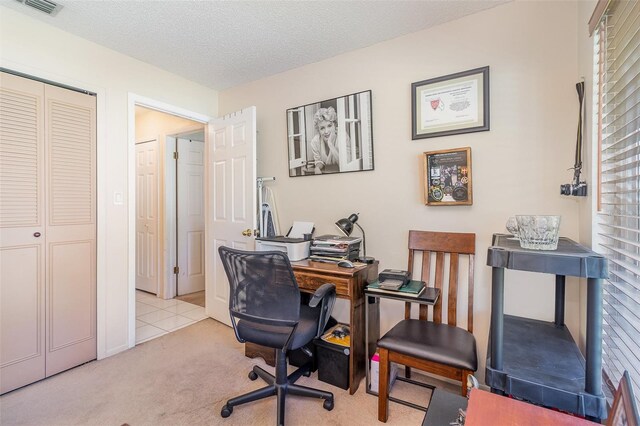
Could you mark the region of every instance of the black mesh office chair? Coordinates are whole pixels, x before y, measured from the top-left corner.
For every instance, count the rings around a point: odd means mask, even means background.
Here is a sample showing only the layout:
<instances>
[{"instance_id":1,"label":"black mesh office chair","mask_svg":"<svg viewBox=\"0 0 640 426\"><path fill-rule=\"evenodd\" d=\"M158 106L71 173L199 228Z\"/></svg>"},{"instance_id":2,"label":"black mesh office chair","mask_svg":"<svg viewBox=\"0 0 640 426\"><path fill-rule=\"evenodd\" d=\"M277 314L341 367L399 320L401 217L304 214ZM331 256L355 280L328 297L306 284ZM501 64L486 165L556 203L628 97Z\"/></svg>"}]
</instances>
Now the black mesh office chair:
<instances>
[{"instance_id":1,"label":"black mesh office chair","mask_svg":"<svg viewBox=\"0 0 640 426\"><path fill-rule=\"evenodd\" d=\"M330 411L334 405L332 393L293 384L301 375L309 375L310 365L301 367L287 377L287 351L301 348L322 333L331 313L335 299L335 286L331 284L323 284L313 295L308 305L301 305L300 292L287 256L280 252L259 252L243 251L221 246L218 251L230 285L229 305L232 324L237 338L241 342L249 342L276 349L276 372L275 376L256 365L249 374L251 381L261 377L269 386L228 400L221 412L222 417L230 417L234 406L277 395L277 417L278 425L284 425L285 409L285 399L288 394L324 399L323 407Z\"/></svg>"}]
</instances>

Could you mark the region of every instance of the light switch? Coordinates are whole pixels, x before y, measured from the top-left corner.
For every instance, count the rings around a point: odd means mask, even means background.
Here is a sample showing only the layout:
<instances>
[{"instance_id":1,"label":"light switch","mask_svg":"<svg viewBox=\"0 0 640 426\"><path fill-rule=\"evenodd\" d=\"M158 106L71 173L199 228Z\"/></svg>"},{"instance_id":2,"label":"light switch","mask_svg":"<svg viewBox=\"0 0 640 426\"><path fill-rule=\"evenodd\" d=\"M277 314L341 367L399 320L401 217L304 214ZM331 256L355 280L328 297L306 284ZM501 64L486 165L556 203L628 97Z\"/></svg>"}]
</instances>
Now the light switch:
<instances>
[{"instance_id":1,"label":"light switch","mask_svg":"<svg viewBox=\"0 0 640 426\"><path fill-rule=\"evenodd\" d=\"M123 205L124 200L123 193L121 192L114 192L114 197L113 201L114 205Z\"/></svg>"}]
</instances>

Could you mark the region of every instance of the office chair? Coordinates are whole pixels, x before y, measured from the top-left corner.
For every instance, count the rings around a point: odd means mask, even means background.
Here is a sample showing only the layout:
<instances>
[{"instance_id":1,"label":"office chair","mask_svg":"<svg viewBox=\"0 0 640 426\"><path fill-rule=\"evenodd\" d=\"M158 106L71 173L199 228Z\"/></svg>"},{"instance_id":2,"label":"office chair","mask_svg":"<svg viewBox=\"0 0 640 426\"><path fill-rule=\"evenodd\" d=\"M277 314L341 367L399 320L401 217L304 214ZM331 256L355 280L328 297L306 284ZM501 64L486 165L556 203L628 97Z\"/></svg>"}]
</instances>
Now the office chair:
<instances>
[{"instance_id":1,"label":"office chair","mask_svg":"<svg viewBox=\"0 0 640 426\"><path fill-rule=\"evenodd\" d=\"M294 384L301 375L310 375L310 365L303 366L287 377L287 351L301 348L315 338L320 337L329 318L335 301L335 286L331 284L323 284L313 295L308 305L301 305L299 289L288 258L285 253L273 251L243 251L222 246L218 249L230 286L229 307L232 324L237 339L242 343L249 342L276 349L275 376L256 365L249 374L249 379L255 380L259 377L269 384L265 387L228 400L221 410L221 416L225 418L231 415L233 407L275 395L277 396L277 425L284 425L285 411L285 399L288 394L324 399L323 407L330 412L333 408L334 401L332 393Z\"/></svg>"},{"instance_id":2,"label":"office chair","mask_svg":"<svg viewBox=\"0 0 640 426\"><path fill-rule=\"evenodd\" d=\"M467 376L477 370L477 358L476 343L473 334L473 291L475 244L475 234L418 231L412 230L409 234L409 250L408 271L414 271L414 261L417 254L422 254L421 267L421 280L430 285L440 289L441 294L433 308L433 321L428 321L428 306L420 305L419 319L411 319L411 303L405 303L405 319L397 324L378 341L379 362L380 374L379 379L378 420L385 423L388 416L389 379L390 361L405 365L406 378L410 377L411 367L456 380L461 381L461 395L467 396ZM467 330L457 327L458 277L460 266L460 255L468 255L468 269ZM446 323L442 319L442 300L446 294L448 305ZM431 253L435 253L435 269L434 280L430 283L431 261ZM448 284L445 289L445 257L449 258Z\"/></svg>"}]
</instances>

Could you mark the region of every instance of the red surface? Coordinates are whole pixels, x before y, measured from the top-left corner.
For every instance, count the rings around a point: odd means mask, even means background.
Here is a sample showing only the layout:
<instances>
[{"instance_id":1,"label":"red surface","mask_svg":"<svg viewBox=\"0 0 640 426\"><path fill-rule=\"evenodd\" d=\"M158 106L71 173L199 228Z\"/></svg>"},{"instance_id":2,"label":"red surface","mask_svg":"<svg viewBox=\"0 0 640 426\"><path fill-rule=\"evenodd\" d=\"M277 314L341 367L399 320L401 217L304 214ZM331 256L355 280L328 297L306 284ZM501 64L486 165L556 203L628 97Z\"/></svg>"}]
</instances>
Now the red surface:
<instances>
[{"instance_id":1,"label":"red surface","mask_svg":"<svg viewBox=\"0 0 640 426\"><path fill-rule=\"evenodd\" d=\"M540 426L544 425L557 426L572 425L593 426L597 424L578 417L556 411L487 392L476 388L471 393L468 406L465 426L485 426L489 425L496 426Z\"/></svg>"}]
</instances>

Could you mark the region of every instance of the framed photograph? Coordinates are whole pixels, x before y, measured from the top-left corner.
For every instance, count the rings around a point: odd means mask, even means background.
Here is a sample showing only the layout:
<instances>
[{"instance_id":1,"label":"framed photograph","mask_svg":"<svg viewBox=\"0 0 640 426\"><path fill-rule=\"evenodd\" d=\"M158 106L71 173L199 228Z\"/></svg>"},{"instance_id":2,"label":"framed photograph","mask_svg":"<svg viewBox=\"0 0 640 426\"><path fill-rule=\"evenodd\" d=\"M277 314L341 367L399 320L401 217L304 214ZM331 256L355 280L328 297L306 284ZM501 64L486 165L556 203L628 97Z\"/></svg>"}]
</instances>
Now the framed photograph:
<instances>
[{"instance_id":1,"label":"framed photograph","mask_svg":"<svg viewBox=\"0 0 640 426\"><path fill-rule=\"evenodd\" d=\"M412 140L489 130L489 66L484 67L417 82L412 84Z\"/></svg>"},{"instance_id":2,"label":"framed photograph","mask_svg":"<svg viewBox=\"0 0 640 426\"><path fill-rule=\"evenodd\" d=\"M425 204L438 206L447 205L472 205L472 199L471 148L462 148L427 152L423 153L424 163L424 190Z\"/></svg>"},{"instance_id":3,"label":"framed photograph","mask_svg":"<svg viewBox=\"0 0 640 426\"><path fill-rule=\"evenodd\" d=\"M287 119L288 159L289 177L374 170L372 123L371 90L288 109L286 113Z\"/></svg>"},{"instance_id":4,"label":"framed photograph","mask_svg":"<svg viewBox=\"0 0 640 426\"><path fill-rule=\"evenodd\" d=\"M639 426L640 418L639 419L638 409L631 384L630 377L628 371L625 371L618 387L615 393L611 410L608 417L607 424L609 426Z\"/></svg>"}]
</instances>

